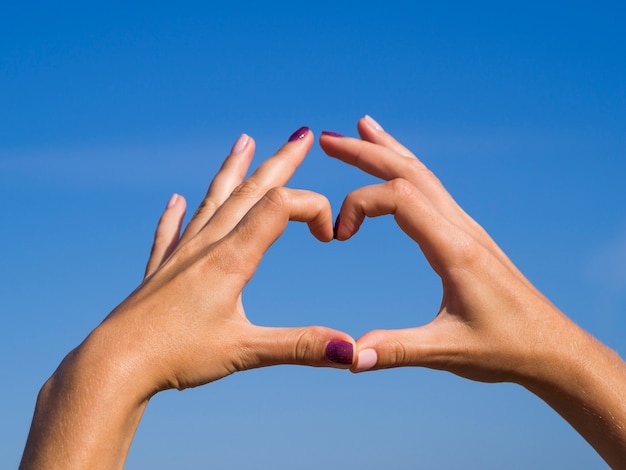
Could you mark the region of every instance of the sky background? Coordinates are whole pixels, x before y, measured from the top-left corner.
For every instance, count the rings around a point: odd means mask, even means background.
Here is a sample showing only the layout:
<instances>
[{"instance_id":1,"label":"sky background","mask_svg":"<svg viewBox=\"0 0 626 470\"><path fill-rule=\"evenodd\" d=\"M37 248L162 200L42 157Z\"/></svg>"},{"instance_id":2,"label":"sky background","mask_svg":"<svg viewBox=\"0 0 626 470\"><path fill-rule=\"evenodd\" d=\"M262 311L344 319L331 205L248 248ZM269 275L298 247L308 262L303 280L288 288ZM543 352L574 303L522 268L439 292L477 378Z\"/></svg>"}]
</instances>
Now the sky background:
<instances>
[{"instance_id":1,"label":"sky background","mask_svg":"<svg viewBox=\"0 0 626 470\"><path fill-rule=\"evenodd\" d=\"M60 362L141 280L156 222L172 192L184 194L193 210L233 142L244 131L257 140L256 163L269 156L301 125L356 136L356 119L369 113L432 168L461 205L488 230L531 281L580 325L625 356L626 318L626 8L623 2L388 2L3 2L0 13L0 256L0 468L17 467L39 388ZM410 368L354 375L344 371L284 366L241 373L197 389L162 393L150 402L125 468L398 468L605 468L594 452L550 407L517 385L473 383L444 372ZM321 244L312 238L303 224L291 224L267 255L244 294L244 305L253 323L280 326L320 324L346 331L356 338L371 329L415 326L431 321L440 303L441 286L415 245L387 217L367 221L354 240ZM325 193L336 211L347 192L376 180L325 156L317 144L288 185Z\"/></svg>"}]
</instances>

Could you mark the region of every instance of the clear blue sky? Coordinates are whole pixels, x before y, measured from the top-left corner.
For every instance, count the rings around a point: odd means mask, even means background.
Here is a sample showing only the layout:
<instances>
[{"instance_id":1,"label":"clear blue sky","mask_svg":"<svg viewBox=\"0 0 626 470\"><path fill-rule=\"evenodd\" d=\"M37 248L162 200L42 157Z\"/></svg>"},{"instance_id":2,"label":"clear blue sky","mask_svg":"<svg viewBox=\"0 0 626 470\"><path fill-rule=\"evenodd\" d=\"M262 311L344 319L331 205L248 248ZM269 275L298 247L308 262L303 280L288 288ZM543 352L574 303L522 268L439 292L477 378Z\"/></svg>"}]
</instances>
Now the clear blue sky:
<instances>
[{"instance_id":1,"label":"clear blue sky","mask_svg":"<svg viewBox=\"0 0 626 470\"><path fill-rule=\"evenodd\" d=\"M194 208L236 137L244 131L257 139L257 162L268 156L300 125L354 136L356 120L367 112L430 165L465 209L483 224L528 277L574 320L624 355L626 331L626 8L622 2L136 2L5 2L0 8L0 246L0 344L2 383L0 394L0 468L17 466L39 388L65 354L140 282L155 223L172 192L182 193ZM130 468L315 468L604 468L592 449L542 402L518 386L473 383L443 372L409 368L357 375L341 371L285 366L239 374L202 388L161 394L150 403L127 462ZM302 225L293 225L271 249L243 297L252 321L270 325L325 324L357 336L373 328L411 326L428 322L439 307L441 288L414 244L387 218L369 220L349 243L319 244ZM346 192L373 180L326 157L316 146L290 184L323 192L337 210Z\"/></svg>"}]
</instances>

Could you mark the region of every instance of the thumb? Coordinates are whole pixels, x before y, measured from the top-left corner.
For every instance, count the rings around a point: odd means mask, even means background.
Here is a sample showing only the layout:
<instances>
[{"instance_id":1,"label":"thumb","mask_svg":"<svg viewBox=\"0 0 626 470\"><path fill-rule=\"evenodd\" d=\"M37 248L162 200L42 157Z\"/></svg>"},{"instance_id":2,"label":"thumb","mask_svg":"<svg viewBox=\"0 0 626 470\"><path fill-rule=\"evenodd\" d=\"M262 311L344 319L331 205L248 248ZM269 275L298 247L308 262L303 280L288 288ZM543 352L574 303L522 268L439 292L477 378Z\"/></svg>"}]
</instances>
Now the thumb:
<instances>
[{"instance_id":1,"label":"thumb","mask_svg":"<svg viewBox=\"0 0 626 470\"><path fill-rule=\"evenodd\" d=\"M412 328L393 330L376 330L368 332L356 341L356 355L354 364L351 368L352 372L357 372L407 366L419 366L437 369L448 369L455 356L449 341L449 335L444 334L437 322L432 322L428 325Z\"/></svg>"},{"instance_id":2,"label":"thumb","mask_svg":"<svg viewBox=\"0 0 626 470\"><path fill-rule=\"evenodd\" d=\"M355 342L352 337L342 332L325 327L315 326L289 328L257 327L250 348L257 362L252 368L283 364L293 364L320 367L332 367L346 369L350 368L354 361Z\"/></svg>"}]
</instances>

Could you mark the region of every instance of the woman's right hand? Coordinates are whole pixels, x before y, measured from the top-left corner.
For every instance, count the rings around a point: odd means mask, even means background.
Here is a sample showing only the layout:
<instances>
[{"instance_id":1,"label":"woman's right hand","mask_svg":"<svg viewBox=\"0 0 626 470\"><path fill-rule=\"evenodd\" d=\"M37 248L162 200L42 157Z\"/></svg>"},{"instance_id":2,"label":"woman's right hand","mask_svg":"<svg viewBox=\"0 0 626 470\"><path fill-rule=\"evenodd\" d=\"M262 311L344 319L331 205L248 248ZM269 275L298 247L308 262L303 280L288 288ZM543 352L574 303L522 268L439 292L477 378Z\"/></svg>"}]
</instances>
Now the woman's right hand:
<instances>
[{"instance_id":1,"label":"woman's right hand","mask_svg":"<svg viewBox=\"0 0 626 470\"><path fill-rule=\"evenodd\" d=\"M314 192L289 189L284 187L311 147L314 138L308 128L300 128L276 154L261 164L249 177L245 177L254 152L253 139L242 136L212 182L205 198L183 233L179 236L186 204L180 195L172 198L159 223L144 282L123 302L66 358L41 390L20 468L122 468L136 429L149 399L161 390L201 386L239 371L278 364L297 364L348 369L353 362L354 341L346 333L318 326L287 328L257 326L248 321L241 299L242 291L253 275L264 253L281 234L290 220L306 222L312 234L321 241L331 242L333 234L331 208L326 198Z\"/></svg>"},{"instance_id":2,"label":"woman's right hand","mask_svg":"<svg viewBox=\"0 0 626 470\"><path fill-rule=\"evenodd\" d=\"M351 370L360 371L403 366L420 366L449 371L470 379L488 382L517 382L540 396L567 419L611 465L626 467L626 367L618 355L583 331L563 314L528 281L479 224L466 214L424 164L368 116L358 122L359 140L325 132L319 140L326 153L382 179L387 182L358 189L349 194L343 204L335 227L336 239L347 240L357 232L364 218L393 214L400 228L419 244L425 256L442 281L443 293L441 304L433 320L426 325L397 330L380 330L369 332L357 340L358 359Z\"/></svg>"}]
</instances>

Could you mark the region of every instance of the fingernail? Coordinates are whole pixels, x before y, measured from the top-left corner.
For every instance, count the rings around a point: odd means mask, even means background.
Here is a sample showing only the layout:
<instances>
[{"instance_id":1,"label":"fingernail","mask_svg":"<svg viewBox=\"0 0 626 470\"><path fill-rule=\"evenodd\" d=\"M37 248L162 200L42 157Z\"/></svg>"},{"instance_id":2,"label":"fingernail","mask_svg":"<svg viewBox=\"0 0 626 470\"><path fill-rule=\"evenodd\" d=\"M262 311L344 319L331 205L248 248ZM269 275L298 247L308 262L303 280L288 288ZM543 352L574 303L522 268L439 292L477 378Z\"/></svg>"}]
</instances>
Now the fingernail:
<instances>
[{"instance_id":1,"label":"fingernail","mask_svg":"<svg viewBox=\"0 0 626 470\"><path fill-rule=\"evenodd\" d=\"M178 194L174 193L170 198L166 206L166 209L168 209L175 205L176 202L179 196Z\"/></svg>"},{"instance_id":2,"label":"fingernail","mask_svg":"<svg viewBox=\"0 0 626 470\"><path fill-rule=\"evenodd\" d=\"M381 131L384 130L381 125L370 116L365 114L364 119L368 125L370 125L373 129Z\"/></svg>"},{"instance_id":3,"label":"fingernail","mask_svg":"<svg viewBox=\"0 0 626 470\"><path fill-rule=\"evenodd\" d=\"M294 142L303 139L308 133L310 129L306 126L303 126L293 133L288 140L290 142Z\"/></svg>"},{"instance_id":4,"label":"fingernail","mask_svg":"<svg viewBox=\"0 0 626 470\"><path fill-rule=\"evenodd\" d=\"M377 352L373 349L365 349L359 352L358 357L357 365L354 369L355 372L359 372L369 370L376 365L378 357L377 356Z\"/></svg>"},{"instance_id":5,"label":"fingernail","mask_svg":"<svg viewBox=\"0 0 626 470\"><path fill-rule=\"evenodd\" d=\"M333 239L337 239L337 234L340 221L340 215L339 213L335 221L335 223L333 229Z\"/></svg>"},{"instance_id":6,"label":"fingernail","mask_svg":"<svg viewBox=\"0 0 626 470\"><path fill-rule=\"evenodd\" d=\"M329 131L322 131L321 135L333 137L342 137L344 136L340 134L335 132Z\"/></svg>"},{"instance_id":7,"label":"fingernail","mask_svg":"<svg viewBox=\"0 0 626 470\"><path fill-rule=\"evenodd\" d=\"M237 153L242 151L246 145L248 141L249 137L248 135L244 133L245 134L241 134L233 146L230 153L232 154Z\"/></svg>"},{"instance_id":8,"label":"fingernail","mask_svg":"<svg viewBox=\"0 0 626 470\"><path fill-rule=\"evenodd\" d=\"M340 364L352 364L353 360L353 344L348 342L337 340L333 340L328 343L325 350L325 355L326 359L333 363Z\"/></svg>"}]
</instances>

